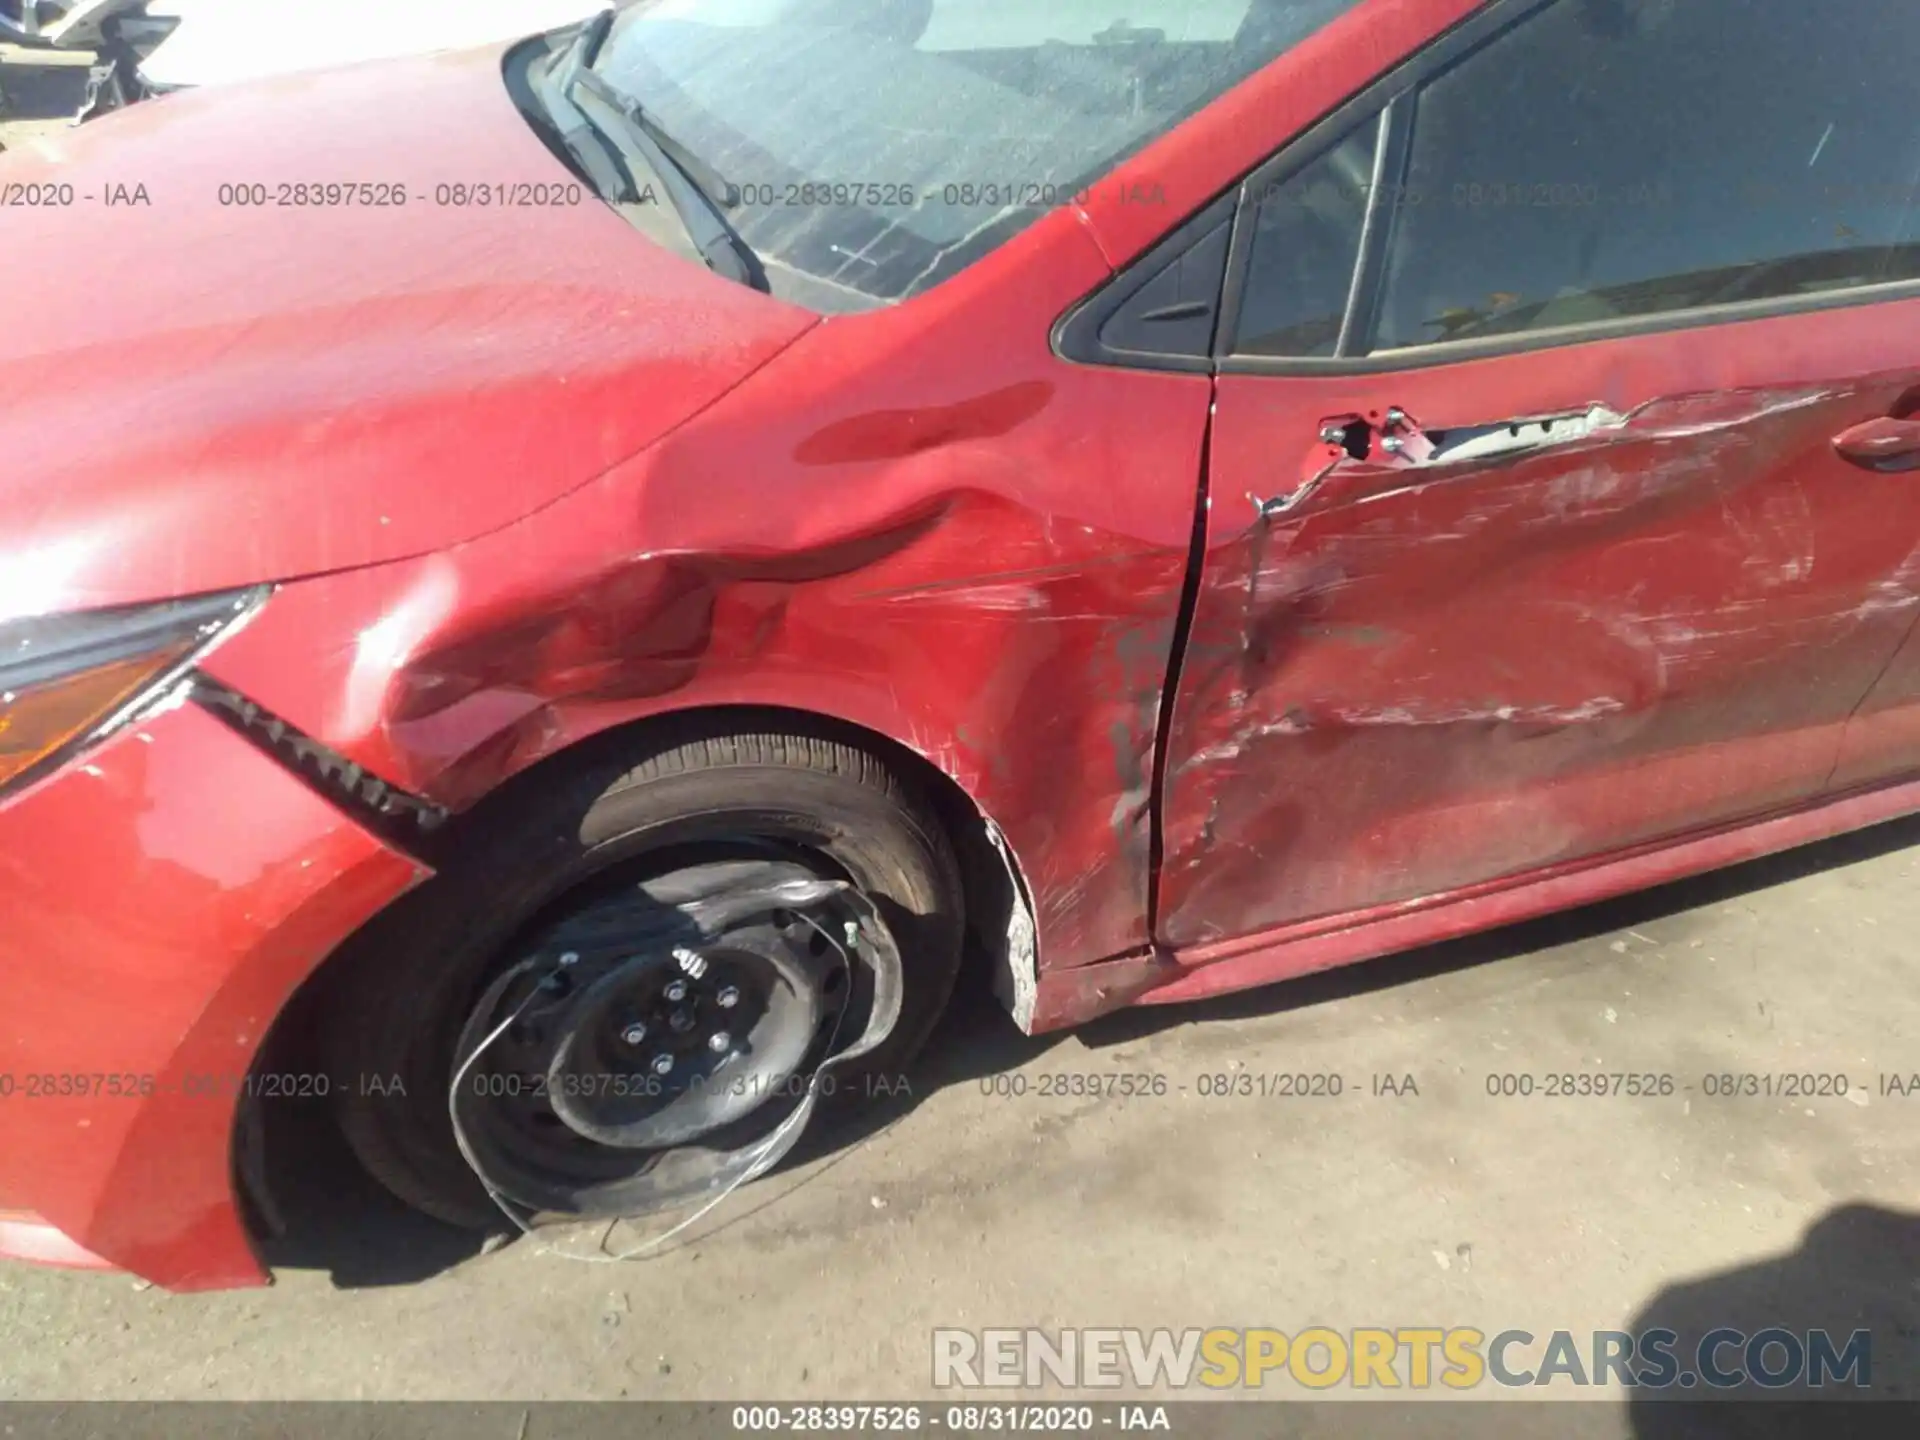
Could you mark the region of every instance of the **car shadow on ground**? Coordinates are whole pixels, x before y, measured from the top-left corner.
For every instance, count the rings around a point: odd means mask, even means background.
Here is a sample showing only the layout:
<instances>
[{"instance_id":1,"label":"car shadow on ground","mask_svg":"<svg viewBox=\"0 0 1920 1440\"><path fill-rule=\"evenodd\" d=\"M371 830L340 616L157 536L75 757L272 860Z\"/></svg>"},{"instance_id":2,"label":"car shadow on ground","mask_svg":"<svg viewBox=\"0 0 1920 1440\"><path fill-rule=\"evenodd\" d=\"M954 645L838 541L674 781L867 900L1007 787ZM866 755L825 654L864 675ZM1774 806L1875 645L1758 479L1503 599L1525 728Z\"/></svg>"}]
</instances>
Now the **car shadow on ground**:
<instances>
[{"instance_id":1,"label":"car shadow on ground","mask_svg":"<svg viewBox=\"0 0 1920 1440\"><path fill-rule=\"evenodd\" d=\"M1920 815L1593 906L1280 984L1178 1006L1138 1008L1095 1020L1075 1031L1032 1037L1021 1034L991 995L983 963L971 964L922 1058L891 1093L858 1104L826 1106L775 1176L714 1217L691 1227L685 1243L704 1242L761 1211L796 1187L780 1175L846 1154L913 1111L928 1095L1026 1065L1073 1035L1094 1050L1125 1044L1171 1028L1277 1015L1408 984L1657 921L1920 844ZM471 1258L489 1243L486 1237L441 1225L393 1199L357 1165L320 1102L285 1103L268 1126L267 1171L282 1234L262 1242L263 1257L272 1269L324 1269L341 1289L415 1283Z\"/></svg>"},{"instance_id":2,"label":"car shadow on ground","mask_svg":"<svg viewBox=\"0 0 1920 1440\"><path fill-rule=\"evenodd\" d=\"M261 1256L271 1270L319 1270L329 1272L337 1288L354 1289L410 1284L431 1278L479 1254L488 1237L449 1226L412 1209L386 1191L358 1164L324 1101L279 1101L268 1127L267 1163L274 1214L272 1221L254 1220L256 1235L271 1225L282 1233L261 1240Z\"/></svg>"}]
</instances>

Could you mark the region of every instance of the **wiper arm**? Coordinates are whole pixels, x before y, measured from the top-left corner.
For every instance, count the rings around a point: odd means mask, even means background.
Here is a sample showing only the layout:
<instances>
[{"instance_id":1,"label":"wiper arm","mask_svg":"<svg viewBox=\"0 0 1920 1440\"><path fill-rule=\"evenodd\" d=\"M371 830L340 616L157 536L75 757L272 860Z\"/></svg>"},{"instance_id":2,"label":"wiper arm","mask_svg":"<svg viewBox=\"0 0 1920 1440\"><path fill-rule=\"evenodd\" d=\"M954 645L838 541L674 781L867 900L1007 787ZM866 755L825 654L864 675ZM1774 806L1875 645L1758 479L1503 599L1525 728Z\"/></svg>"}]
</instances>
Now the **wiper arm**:
<instances>
[{"instance_id":1,"label":"wiper arm","mask_svg":"<svg viewBox=\"0 0 1920 1440\"><path fill-rule=\"evenodd\" d=\"M544 72L534 71L534 86L553 119L556 136L576 162L584 176L602 194L611 198L628 194L632 186L601 135L568 97L575 79L596 61L616 21L616 11L611 5L586 23L567 49L545 67Z\"/></svg>"},{"instance_id":2,"label":"wiper arm","mask_svg":"<svg viewBox=\"0 0 1920 1440\"><path fill-rule=\"evenodd\" d=\"M589 66L578 75L575 82L618 110L635 126L644 132L714 207L723 211L737 207L739 192L711 164L687 149L638 101L609 82Z\"/></svg>"},{"instance_id":3,"label":"wiper arm","mask_svg":"<svg viewBox=\"0 0 1920 1440\"><path fill-rule=\"evenodd\" d=\"M564 95L582 73L590 70L597 61L617 18L617 10L610 4L587 22L567 50L557 59L552 72L556 88Z\"/></svg>"},{"instance_id":4,"label":"wiper arm","mask_svg":"<svg viewBox=\"0 0 1920 1440\"><path fill-rule=\"evenodd\" d=\"M710 267L764 292L769 289L765 270L755 253L725 215L739 193L706 162L686 149L639 103L585 65L574 74L567 95L576 107L582 98L594 101L624 121L629 140L645 154L661 176L697 250Z\"/></svg>"}]
</instances>

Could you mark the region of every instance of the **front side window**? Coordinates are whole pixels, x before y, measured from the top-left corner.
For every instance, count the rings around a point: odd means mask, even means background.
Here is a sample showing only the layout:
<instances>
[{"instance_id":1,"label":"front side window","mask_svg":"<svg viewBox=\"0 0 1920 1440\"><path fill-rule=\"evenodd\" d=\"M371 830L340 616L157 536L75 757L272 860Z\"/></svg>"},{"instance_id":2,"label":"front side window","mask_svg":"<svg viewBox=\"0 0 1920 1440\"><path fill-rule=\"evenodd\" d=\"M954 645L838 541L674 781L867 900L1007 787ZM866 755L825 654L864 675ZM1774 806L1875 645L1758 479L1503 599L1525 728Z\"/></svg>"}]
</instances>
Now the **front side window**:
<instances>
[{"instance_id":1,"label":"front side window","mask_svg":"<svg viewBox=\"0 0 1920 1440\"><path fill-rule=\"evenodd\" d=\"M1920 16L1883 0L1558 0L1433 81L1417 96L1406 182L1390 196L1395 208L1375 350L1387 350L1838 290L1920 278Z\"/></svg>"},{"instance_id":2,"label":"front side window","mask_svg":"<svg viewBox=\"0 0 1920 1440\"><path fill-rule=\"evenodd\" d=\"M1291 177L1264 185L1247 202L1256 205L1249 276L1239 320L1236 348L1242 354L1293 357L1332 357L1341 334L1371 192L1379 123L1377 119L1364 124Z\"/></svg>"},{"instance_id":3,"label":"front side window","mask_svg":"<svg viewBox=\"0 0 1920 1440\"><path fill-rule=\"evenodd\" d=\"M655 0L623 15L595 68L724 180L736 203L728 217L765 266L775 291L825 309L854 309L911 298L978 259L1053 208L1068 204L1098 177L1354 5L1359 0Z\"/></svg>"},{"instance_id":4,"label":"front side window","mask_svg":"<svg viewBox=\"0 0 1920 1440\"><path fill-rule=\"evenodd\" d=\"M1384 237L1377 285L1370 285L1341 353L1348 357L1920 280L1920 22L1886 0L1826 0L1811 6L1768 0L1560 0L1537 10L1414 90L1404 169L1380 183L1373 228ZM1370 121L1330 153L1253 195L1253 243L1236 348L1240 354L1305 358L1334 357L1365 225L1375 127Z\"/></svg>"}]
</instances>

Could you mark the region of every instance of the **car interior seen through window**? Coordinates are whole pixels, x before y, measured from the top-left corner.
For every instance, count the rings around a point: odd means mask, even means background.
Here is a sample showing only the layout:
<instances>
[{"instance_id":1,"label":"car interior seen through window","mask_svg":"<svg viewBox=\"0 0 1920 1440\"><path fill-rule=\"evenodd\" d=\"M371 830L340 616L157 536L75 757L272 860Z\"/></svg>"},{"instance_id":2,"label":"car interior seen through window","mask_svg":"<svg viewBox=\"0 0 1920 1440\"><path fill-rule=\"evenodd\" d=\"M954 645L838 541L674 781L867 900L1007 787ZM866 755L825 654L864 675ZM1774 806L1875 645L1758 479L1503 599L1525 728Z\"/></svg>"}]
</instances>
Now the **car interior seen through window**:
<instances>
[{"instance_id":1,"label":"car interior seen through window","mask_svg":"<svg viewBox=\"0 0 1920 1440\"><path fill-rule=\"evenodd\" d=\"M1422 86L1414 97L1406 170L1381 182L1387 248L1375 323L1346 347L1353 355L1609 322L1920 279L1920 26L1884 26L1880 0L1826 0L1814 7L1765 0L1557 0L1525 18ZM1356 257L1372 162L1371 128L1263 196L1238 349L1246 355L1331 356Z\"/></svg>"},{"instance_id":2,"label":"car interior seen through window","mask_svg":"<svg viewBox=\"0 0 1920 1440\"><path fill-rule=\"evenodd\" d=\"M1239 319L1240 348L1244 353L1299 357L1332 357L1336 352L1365 222L1381 125L1377 118L1366 123L1291 177L1261 186L1253 242L1254 268Z\"/></svg>"}]
</instances>

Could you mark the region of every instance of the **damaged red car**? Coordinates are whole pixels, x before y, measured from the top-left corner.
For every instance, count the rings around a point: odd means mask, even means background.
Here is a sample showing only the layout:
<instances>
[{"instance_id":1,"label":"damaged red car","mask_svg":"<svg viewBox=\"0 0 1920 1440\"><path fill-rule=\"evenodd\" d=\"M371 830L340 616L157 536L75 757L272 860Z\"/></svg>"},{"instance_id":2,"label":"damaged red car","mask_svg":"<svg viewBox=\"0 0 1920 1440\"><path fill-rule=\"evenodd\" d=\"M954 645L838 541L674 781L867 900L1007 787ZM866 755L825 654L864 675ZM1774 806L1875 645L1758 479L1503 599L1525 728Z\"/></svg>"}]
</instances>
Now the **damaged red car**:
<instances>
[{"instance_id":1,"label":"damaged red car","mask_svg":"<svg viewBox=\"0 0 1920 1440\"><path fill-rule=\"evenodd\" d=\"M399 1197L452 1222L642 1213L717 1194L777 1161L829 1086L898 1071L930 1032L972 935L1025 1030L1267 982L1610 895L1920 809L1920 28L1880 0L712 0L661 0L520 43L172 96L29 145L0 160L0 493L0 1251L203 1289L265 1279L242 1192L262 1097L325 1092L358 1159ZM325 1062L297 1076L262 1070L279 1018L312 998Z\"/></svg>"}]
</instances>

